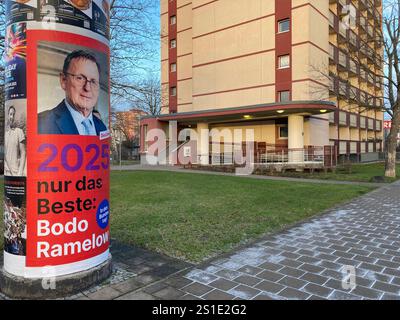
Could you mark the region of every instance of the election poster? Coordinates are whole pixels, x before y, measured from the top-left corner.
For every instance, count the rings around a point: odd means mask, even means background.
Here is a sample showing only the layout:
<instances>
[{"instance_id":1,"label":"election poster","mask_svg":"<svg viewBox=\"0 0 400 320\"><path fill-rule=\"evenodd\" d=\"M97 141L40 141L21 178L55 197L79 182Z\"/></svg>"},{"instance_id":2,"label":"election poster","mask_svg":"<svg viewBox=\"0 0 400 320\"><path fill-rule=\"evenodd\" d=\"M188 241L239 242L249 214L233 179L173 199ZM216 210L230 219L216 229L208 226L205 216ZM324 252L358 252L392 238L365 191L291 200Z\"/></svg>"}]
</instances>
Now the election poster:
<instances>
[{"instance_id":1,"label":"election poster","mask_svg":"<svg viewBox=\"0 0 400 320\"><path fill-rule=\"evenodd\" d=\"M28 145L28 153L37 154L28 164L28 222L27 267L55 266L76 263L97 257L101 260L108 252L110 238L109 231L109 153L110 147L109 118L110 105L109 92L109 47L93 39L57 31L51 32L31 31L28 36L32 46L27 51L31 58L28 63L28 77L36 80L31 82L28 120L30 124L27 135L32 139ZM86 116L88 121L89 131L82 123Z\"/></svg>"},{"instance_id":2,"label":"election poster","mask_svg":"<svg viewBox=\"0 0 400 320\"><path fill-rule=\"evenodd\" d=\"M29 278L43 277L45 268L51 267L51 276L62 276L90 269L110 259L109 245L110 241L110 103L110 53L107 39L109 32L109 1L87 0L16 0L8 2L5 47L5 181L3 206L5 227L4 270L13 275ZM54 24L37 23L49 18Z\"/></svg>"}]
</instances>

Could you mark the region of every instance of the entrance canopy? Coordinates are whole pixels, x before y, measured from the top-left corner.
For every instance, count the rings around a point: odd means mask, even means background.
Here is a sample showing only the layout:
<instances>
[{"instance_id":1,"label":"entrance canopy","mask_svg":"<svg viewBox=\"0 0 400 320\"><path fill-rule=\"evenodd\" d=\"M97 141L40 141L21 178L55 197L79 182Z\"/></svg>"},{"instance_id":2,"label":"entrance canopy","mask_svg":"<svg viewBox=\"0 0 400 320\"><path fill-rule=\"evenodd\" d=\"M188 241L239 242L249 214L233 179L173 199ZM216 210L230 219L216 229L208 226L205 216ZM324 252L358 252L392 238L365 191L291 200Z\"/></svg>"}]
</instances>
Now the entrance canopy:
<instances>
[{"instance_id":1,"label":"entrance canopy","mask_svg":"<svg viewBox=\"0 0 400 320\"><path fill-rule=\"evenodd\" d=\"M155 118L160 121L177 121L181 124L188 125L194 125L199 122L216 123L237 121L241 121L269 119L274 119L282 117L286 117L294 114L306 116L316 115L320 115L335 111L336 107L335 103L322 101L302 101L298 102L276 103L231 108L213 109L209 109L200 111L177 113L160 115ZM154 116L145 116L140 119L143 120L150 118L154 118Z\"/></svg>"}]
</instances>

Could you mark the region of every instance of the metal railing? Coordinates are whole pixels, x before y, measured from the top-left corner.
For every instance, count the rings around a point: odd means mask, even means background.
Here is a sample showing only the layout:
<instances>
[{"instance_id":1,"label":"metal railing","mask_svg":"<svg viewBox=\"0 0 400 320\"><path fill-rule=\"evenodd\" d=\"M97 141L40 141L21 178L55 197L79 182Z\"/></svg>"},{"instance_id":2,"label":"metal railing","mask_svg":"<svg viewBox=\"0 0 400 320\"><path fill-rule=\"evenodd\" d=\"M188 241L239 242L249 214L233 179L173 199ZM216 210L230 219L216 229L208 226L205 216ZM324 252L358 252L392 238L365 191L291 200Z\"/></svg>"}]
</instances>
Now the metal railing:
<instances>
[{"instance_id":1,"label":"metal railing","mask_svg":"<svg viewBox=\"0 0 400 320\"><path fill-rule=\"evenodd\" d=\"M255 164L282 164L305 165L316 164L325 167L334 167L337 163L337 154L335 146L307 146L303 148L289 148L284 145L280 145L252 142L254 147L253 149L254 155L252 159ZM234 165L237 158L246 156L246 148L245 144L241 145L232 143L210 143L210 147L209 164L214 165Z\"/></svg>"}]
</instances>

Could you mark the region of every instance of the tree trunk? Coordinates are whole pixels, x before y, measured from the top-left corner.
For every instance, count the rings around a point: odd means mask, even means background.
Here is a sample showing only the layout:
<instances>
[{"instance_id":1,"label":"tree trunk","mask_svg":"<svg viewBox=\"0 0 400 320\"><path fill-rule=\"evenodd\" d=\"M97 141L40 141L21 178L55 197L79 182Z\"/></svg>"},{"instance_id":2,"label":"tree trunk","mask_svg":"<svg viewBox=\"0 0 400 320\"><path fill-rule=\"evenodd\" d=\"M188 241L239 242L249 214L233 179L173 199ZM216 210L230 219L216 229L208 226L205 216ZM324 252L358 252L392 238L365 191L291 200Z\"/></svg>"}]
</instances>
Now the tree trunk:
<instances>
[{"instance_id":1,"label":"tree trunk","mask_svg":"<svg viewBox=\"0 0 400 320\"><path fill-rule=\"evenodd\" d=\"M400 119L400 113L396 110L392 120L392 126L389 135L387 139L386 150L385 173L385 177L396 178L396 159L397 139L399 131Z\"/></svg>"}]
</instances>

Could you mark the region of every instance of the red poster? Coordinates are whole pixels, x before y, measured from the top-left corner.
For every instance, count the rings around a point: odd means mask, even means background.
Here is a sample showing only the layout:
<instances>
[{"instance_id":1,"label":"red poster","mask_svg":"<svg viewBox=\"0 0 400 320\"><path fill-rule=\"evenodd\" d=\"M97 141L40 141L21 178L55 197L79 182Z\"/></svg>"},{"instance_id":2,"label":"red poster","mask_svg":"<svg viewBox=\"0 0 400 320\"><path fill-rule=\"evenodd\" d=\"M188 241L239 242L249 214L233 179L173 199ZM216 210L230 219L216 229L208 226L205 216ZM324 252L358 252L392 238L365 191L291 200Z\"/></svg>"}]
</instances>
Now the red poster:
<instances>
[{"instance_id":1,"label":"red poster","mask_svg":"<svg viewBox=\"0 0 400 320\"><path fill-rule=\"evenodd\" d=\"M27 146L28 161L27 172L27 236L26 267L56 266L77 263L100 255L108 250L110 238L109 229L109 152L110 148L109 117L110 104L109 97L109 47L98 41L87 37L56 31L31 31L27 32L28 49L27 56L28 101L27 108L27 135L29 139ZM87 109L90 128L80 121L81 114L72 112L78 108Z\"/></svg>"}]
</instances>

